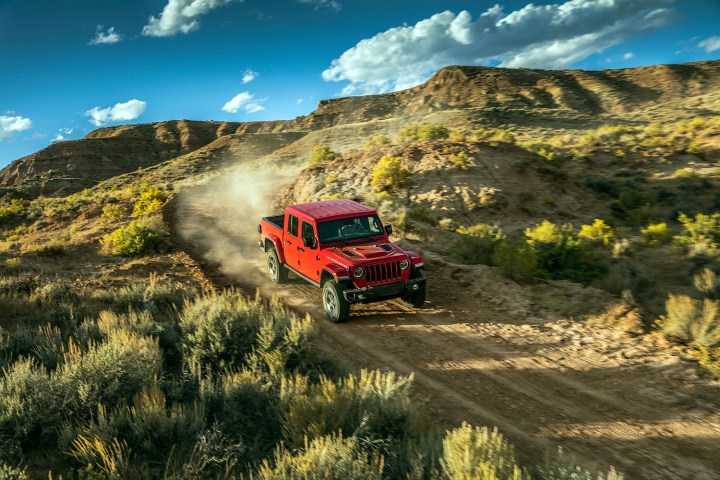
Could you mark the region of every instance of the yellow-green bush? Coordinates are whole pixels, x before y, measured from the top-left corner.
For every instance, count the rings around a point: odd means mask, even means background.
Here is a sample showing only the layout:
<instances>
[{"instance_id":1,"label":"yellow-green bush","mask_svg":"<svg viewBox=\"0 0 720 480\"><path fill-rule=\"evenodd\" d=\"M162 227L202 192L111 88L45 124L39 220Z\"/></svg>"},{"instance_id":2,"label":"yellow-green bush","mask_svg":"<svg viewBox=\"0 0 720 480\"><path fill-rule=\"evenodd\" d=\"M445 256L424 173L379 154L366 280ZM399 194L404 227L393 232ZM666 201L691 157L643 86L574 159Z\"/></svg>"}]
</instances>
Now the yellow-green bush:
<instances>
[{"instance_id":1,"label":"yellow-green bush","mask_svg":"<svg viewBox=\"0 0 720 480\"><path fill-rule=\"evenodd\" d=\"M685 295L675 295L671 294L666 303L666 314L662 319L660 323L661 328L667 335L676 338L696 347L704 347L710 349L720 346L720 302L707 298L703 300L697 300Z\"/></svg>"},{"instance_id":2,"label":"yellow-green bush","mask_svg":"<svg viewBox=\"0 0 720 480\"><path fill-rule=\"evenodd\" d=\"M392 143L390 138L384 135L375 135L368 141L364 145L365 150L371 150L384 147L389 145Z\"/></svg>"},{"instance_id":3,"label":"yellow-green bush","mask_svg":"<svg viewBox=\"0 0 720 480\"><path fill-rule=\"evenodd\" d=\"M305 447L294 454L283 448L278 448L276 452L272 463L267 460L263 462L258 473L260 480L327 480L332 479L355 480L381 480L383 476L384 463L383 458L376 453L369 454L357 445L354 438L342 438L341 433L311 439L305 438Z\"/></svg>"},{"instance_id":4,"label":"yellow-green bush","mask_svg":"<svg viewBox=\"0 0 720 480\"><path fill-rule=\"evenodd\" d=\"M457 148L443 148L443 154L448 156L447 157L449 161L458 168L462 170L467 170L473 164L472 159L465 151Z\"/></svg>"},{"instance_id":5,"label":"yellow-green bush","mask_svg":"<svg viewBox=\"0 0 720 480\"><path fill-rule=\"evenodd\" d=\"M492 264L498 267L499 271L510 278L519 281L530 281L537 273L537 259L534 249L528 245L518 244L505 240L498 243L493 251L492 258Z\"/></svg>"},{"instance_id":6,"label":"yellow-green bush","mask_svg":"<svg viewBox=\"0 0 720 480\"><path fill-rule=\"evenodd\" d=\"M141 192L134 202L133 211L133 215L138 216L146 215L156 210L162 206L167 199L167 193L154 186L149 186L148 188Z\"/></svg>"},{"instance_id":7,"label":"yellow-green bush","mask_svg":"<svg viewBox=\"0 0 720 480\"><path fill-rule=\"evenodd\" d=\"M372 173L372 178L370 183L374 188L376 192L388 191L394 189L410 185L411 179L411 172L402 165L402 159L396 156L384 155L373 168Z\"/></svg>"},{"instance_id":8,"label":"yellow-green bush","mask_svg":"<svg viewBox=\"0 0 720 480\"><path fill-rule=\"evenodd\" d=\"M717 248L718 242L720 242L720 213L715 213L708 215L700 213L693 218L681 213L677 219L683 224L683 229L680 235L673 237L678 244L689 246L700 243L706 243Z\"/></svg>"},{"instance_id":9,"label":"yellow-green bush","mask_svg":"<svg viewBox=\"0 0 720 480\"><path fill-rule=\"evenodd\" d=\"M667 243L672 239L672 235L666 223L662 222L663 223L651 224L646 227L641 229L641 234L643 241L651 245L659 245Z\"/></svg>"},{"instance_id":10,"label":"yellow-green bush","mask_svg":"<svg viewBox=\"0 0 720 480\"><path fill-rule=\"evenodd\" d=\"M314 146L311 155L309 159L309 164L311 165L332 160L338 157L339 155L338 153L333 151L328 145L319 144Z\"/></svg>"},{"instance_id":11,"label":"yellow-green bush","mask_svg":"<svg viewBox=\"0 0 720 480\"><path fill-rule=\"evenodd\" d=\"M444 140L448 138L452 130L442 125L434 124L430 124L428 125L410 125L399 132L398 137L403 141L431 141Z\"/></svg>"},{"instance_id":12,"label":"yellow-green bush","mask_svg":"<svg viewBox=\"0 0 720 480\"><path fill-rule=\"evenodd\" d=\"M135 256L157 248L160 244L162 239L158 234L151 229L132 220L127 226L119 228L103 237L102 242L103 247L112 254L124 256Z\"/></svg>"},{"instance_id":13,"label":"yellow-green bush","mask_svg":"<svg viewBox=\"0 0 720 480\"><path fill-rule=\"evenodd\" d=\"M0 222L5 222L22 217L26 214L28 209L30 205L30 201L18 199L14 199L7 203L0 205Z\"/></svg>"},{"instance_id":14,"label":"yellow-green bush","mask_svg":"<svg viewBox=\"0 0 720 480\"><path fill-rule=\"evenodd\" d=\"M106 224L110 224L118 221L123 219L127 217L129 213L129 209L126 205L119 203L109 203L104 205L102 209L101 220Z\"/></svg>"},{"instance_id":15,"label":"yellow-green bush","mask_svg":"<svg viewBox=\"0 0 720 480\"><path fill-rule=\"evenodd\" d=\"M514 447L506 441L502 434L496 429L491 430L486 427L474 427L464 422L461 426L447 432L443 440L443 453L440 461L444 477L448 480L530 480L530 475L518 465Z\"/></svg>"},{"instance_id":16,"label":"yellow-green bush","mask_svg":"<svg viewBox=\"0 0 720 480\"><path fill-rule=\"evenodd\" d=\"M537 273L542 276L553 279L568 279L583 282L597 277L606 271L607 267L603 262L596 251L581 243L571 224L557 225L545 219L543 222L525 230L526 242L534 251L537 261Z\"/></svg>"},{"instance_id":17,"label":"yellow-green bush","mask_svg":"<svg viewBox=\"0 0 720 480\"><path fill-rule=\"evenodd\" d=\"M455 258L464 263L475 264L483 264L490 265L492 261L493 252L499 242L506 237L498 225L481 224L477 224L469 227L462 226L457 229L457 233L461 235L459 239L453 243L451 252Z\"/></svg>"},{"instance_id":18,"label":"yellow-green bush","mask_svg":"<svg viewBox=\"0 0 720 480\"><path fill-rule=\"evenodd\" d=\"M593 225L582 225L578 237L594 242L601 243L608 246L615 236L614 230L601 219L595 219Z\"/></svg>"}]
</instances>

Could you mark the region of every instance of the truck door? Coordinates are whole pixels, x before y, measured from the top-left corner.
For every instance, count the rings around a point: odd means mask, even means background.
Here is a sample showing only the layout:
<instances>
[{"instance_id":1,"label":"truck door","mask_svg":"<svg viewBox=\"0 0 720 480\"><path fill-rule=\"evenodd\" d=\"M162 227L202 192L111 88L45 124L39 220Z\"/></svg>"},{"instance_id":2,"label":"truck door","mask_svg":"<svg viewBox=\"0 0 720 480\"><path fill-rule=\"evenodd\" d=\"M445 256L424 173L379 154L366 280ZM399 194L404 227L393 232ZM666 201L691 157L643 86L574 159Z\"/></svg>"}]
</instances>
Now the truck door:
<instances>
[{"instance_id":1,"label":"truck door","mask_svg":"<svg viewBox=\"0 0 720 480\"><path fill-rule=\"evenodd\" d=\"M299 266L298 270L313 281L319 282L320 278L320 270L321 264L318 253L319 253L318 237L313 224L302 219L301 226L301 230L299 254ZM303 238L314 238L314 245L305 247L303 243Z\"/></svg>"},{"instance_id":2,"label":"truck door","mask_svg":"<svg viewBox=\"0 0 720 480\"><path fill-rule=\"evenodd\" d=\"M302 242L299 236L299 220L297 216L288 213L285 224L286 226L286 231L284 237L284 243L283 247L286 265L291 268L299 271L299 254L298 247L302 247Z\"/></svg>"}]
</instances>

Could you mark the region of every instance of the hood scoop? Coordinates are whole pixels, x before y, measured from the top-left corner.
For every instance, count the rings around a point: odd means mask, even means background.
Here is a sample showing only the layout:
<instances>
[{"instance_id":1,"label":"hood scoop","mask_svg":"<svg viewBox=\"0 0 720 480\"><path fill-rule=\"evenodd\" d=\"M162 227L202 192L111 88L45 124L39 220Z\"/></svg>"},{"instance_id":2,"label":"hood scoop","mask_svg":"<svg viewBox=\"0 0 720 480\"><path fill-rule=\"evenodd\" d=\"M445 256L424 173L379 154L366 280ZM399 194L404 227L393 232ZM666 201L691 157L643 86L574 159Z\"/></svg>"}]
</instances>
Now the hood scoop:
<instances>
[{"instance_id":1,"label":"hood scoop","mask_svg":"<svg viewBox=\"0 0 720 480\"><path fill-rule=\"evenodd\" d=\"M341 250L343 254L352 257L360 257L366 259L370 259L388 256L388 253L393 251L392 247L385 245L379 246L361 246L345 248Z\"/></svg>"}]
</instances>

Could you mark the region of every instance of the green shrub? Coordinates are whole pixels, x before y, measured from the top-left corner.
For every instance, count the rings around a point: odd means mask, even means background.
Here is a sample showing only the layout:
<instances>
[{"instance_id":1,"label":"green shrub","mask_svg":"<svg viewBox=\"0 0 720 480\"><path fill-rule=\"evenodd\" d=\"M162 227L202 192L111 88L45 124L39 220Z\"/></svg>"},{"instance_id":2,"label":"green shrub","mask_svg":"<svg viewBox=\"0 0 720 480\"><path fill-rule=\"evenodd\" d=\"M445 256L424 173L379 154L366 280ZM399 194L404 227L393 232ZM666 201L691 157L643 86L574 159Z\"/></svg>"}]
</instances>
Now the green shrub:
<instances>
[{"instance_id":1,"label":"green shrub","mask_svg":"<svg viewBox=\"0 0 720 480\"><path fill-rule=\"evenodd\" d=\"M0 461L0 480L28 480L29 478L26 471L26 468L18 466L14 467L8 464L3 461Z\"/></svg>"},{"instance_id":2,"label":"green shrub","mask_svg":"<svg viewBox=\"0 0 720 480\"><path fill-rule=\"evenodd\" d=\"M263 318L267 313L262 302L258 300L252 301L237 293L230 292L223 294L208 294L192 302L186 302L179 317L179 323L182 334L182 342L186 361L204 368L209 367L215 369L230 370L243 364L247 355L251 352Z\"/></svg>"},{"instance_id":3,"label":"green shrub","mask_svg":"<svg viewBox=\"0 0 720 480\"><path fill-rule=\"evenodd\" d=\"M63 411L64 393L57 385L45 368L33 359L24 358L17 361L8 369L4 370L0 385L0 461L19 461L22 450L30 446L31 442L41 443L47 441L47 436L57 428Z\"/></svg>"},{"instance_id":4,"label":"green shrub","mask_svg":"<svg viewBox=\"0 0 720 480\"><path fill-rule=\"evenodd\" d=\"M232 370L245 365L272 375L279 375L303 366L303 360L311 361L311 342L314 332L309 319L300 319L289 313L277 298L268 307L260 299L250 300L237 293L207 295L191 303L187 301L180 315L180 325L186 361L203 369L208 368L215 370Z\"/></svg>"},{"instance_id":5,"label":"green shrub","mask_svg":"<svg viewBox=\"0 0 720 480\"><path fill-rule=\"evenodd\" d=\"M698 363L709 372L715 379L720 379L720 347L713 348L699 347L697 350L696 354L698 358Z\"/></svg>"},{"instance_id":6,"label":"green shrub","mask_svg":"<svg viewBox=\"0 0 720 480\"><path fill-rule=\"evenodd\" d=\"M514 447L506 441L501 433L496 429L490 430L486 427L473 427L464 422L461 426L447 432L443 440L443 453L440 461L443 474L447 480L530 480L530 475L518 465Z\"/></svg>"},{"instance_id":7,"label":"green shrub","mask_svg":"<svg viewBox=\"0 0 720 480\"><path fill-rule=\"evenodd\" d=\"M646 227L641 229L641 234L643 241L650 245L659 245L667 243L672 239L672 235L665 222L661 223L651 224Z\"/></svg>"},{"instance_id":8,"label":"green shrub","mask_svg":"<svg viewBox=\"0 0 720 480\"><path fill-rule=\"evenodd\" d=\"M452 131L443 125L431 124L428 125L410 125L399 132L399 138L403 141L434 141L447 139Z\"/></svg>"},{"instance_id":9,"label":"green shrub","mask_svg":"<svg viewBox=\"0 0 720 480\"><path fill-rule=\"evenodd\" d=\"M70 454L84 465L91 465L99 469L106 469L103 460L103 452L112 450L118 438L122 438L125 453L131 452L138 460L162 466L170 459L171 454L183 457L191 452L193 439L205 429L205 413L198 403L186 405L168 403L165 394L154 384L135 395L130 406L122 405L113 409L99 408L97 416L82 426L71 444Z\"/></svg>"},{"instance_id":10,"label":"green shrub","mask_svg":"<svg viewBox=\"0 0 720 480\"><path fill-rule=\"evenodd\" d=\"M83 351L71 342L58 369L59 379L69 391L77 392L71 407L82 411L95 410L99 404L114 405L131 399L136 393L152 385L155 378L160 374L162 366L162 355L157 340L119 328L108 331L104 341L99 343L91 342L87 351Z\"/></svg>"},{"instance_id":11,"label":"green shrub","mask_svg":"<svg viewBox=\"0 0 720 480\"><path fill-rule=\"evenodd\" d=\"M372 178L370 183L374 188L376 192L387 191L407 186L410 184L411 173L407 168L403 167L401 158L396 156L384 155L373 168L372 173Z\"/></svg>"},{"instance_id":12,"label":"green shrub","mask_svg":"<svg viewBox=\"0 0 720 480\"><path fill-rule=\"evenodd\" d=\"M200 400L205 410L209 424L215 425L223 431L232 434L236 441L242 441L250 458L264 458L271 454L274 447L282 438L281 424L277 413L277 385L271 380L264 376L248 370L204 378L200 385ZM252 432L251 436L246 434Z\"/></svg>"},{"instance_id":13,"label":"green shrub","mask_svg":"<svg viewBox=\"0 0 720 480\"><path fill-rule=\"evenodd\" d=\"M495 246L492 257L492 264L498 267L499 271L510 278L519 281L529 281L537 274L537 260L535 252L529 245L517 244L504 240Z\"/></svg>"},{"instance_id":14,"label":"green shrub","mask_svg":"<svg viewBox=\"0 0 720 480\"><path fill-rule=\"evenodd\" d=\"M280 388L280 418L283 433L289 445L300 447L305 437L314 438L340 431L353 433L356 438L368 441L410 438L418 434L417 415L417 406L410 396L412 376L404 377L391 372L361 370L360 375L349 375L336 381L323 377L316 383L309 383L308 378L298 375L283 379Z\"/></svg>"},{"instance_id":15,"label":"green shrub","mask_svg":"<svg viewBox=\"0 0 720 480\"><path fill-rule=\"evenodd\" d=\"M136 256L158 247L161 242L160 236L151 229L132 220L126 227L121 227L111 233L104 236L102 240L103 247L113 254L124 256Z\"/></svg>"},{"instance_id":16,"label":"green shrub","mask_svg":"<svg viewBox=\"0 0 720 480\"><path fill-rule=\"evenodd\" d=\"M469 227L461 226L457 231L461 236L452 246L452 252L453 256L464 263L473 264L482 264L491 265L493 253L497 245L505 236L500 227L486 224L479 224Z\"/></svg>"},{"instance_id":17,"label":"green shrub","mask_svg":"<svg viewBox=\"0 0 720 480\"><path fill-rule=\"evenodd\" d=\"M139 472L134 464L131 451L124 440L120 442L116 437L109 441L96 437L89 438L82 436L74 440L70 455L85 466L81 471L81 478L90 479L98 479L119 480L138 476Z\"/></svg>"},{"instance_id":18,"label":"green shrub","mask_svg":"<svg viewBox=\"0 0 720 480\"><path fill-rule=\"evenodd\" d=\"M444 148L442 153L447 156L448 160L457 168L463 170L467 170L473 164L472 159L467 153L467 152L459 148L455 147L453 148L448 147Z\"/></svg>"},{"instance_id":19,"label":"green shrub","mask_svg":"<svg viewBox=\"0 0 720 480\"><path fill-rule=\"evenodd\" d=\"M680 235L673 237L678 244L689 246L696 244L703 243L716 247L720 241L720 213L715 213L708 215L699 213L693 218L681 213L677 219L683 224L683 230Z\"/></svg>"},{"instance_id":20,"label":"green shrub","mask_svg":"<svg viewBox=\"0 0 720 480\"><path fill-rule=\"evenodd\" d=\"M384 459L376 454L367 454L358 446L354 438L343 439L340 433L311 439L306 438L304 449L294 454L281 447L275 453L272 465L267 459L263 462L258 473L259 478L263 480L325 480L332 479L355 480L378 480L383 479Z\"/></svg>"},{"instance_id":21,"label":"green shrub","mask_svg":"<svg viewBox=\"0 0 720 480\"><path fill-rule=\"evenodd\" d=\"M146 215L156 210L162 206L167 199L167 193L154 186L150 186L143 191L135 201L133 208L133 215L138 216Z\"/></svg>"},{"instance_id":22,"label":"green shrub","mask_svg":"<svg viewBox=\"0 0 720 480\"><path fill-rule=\"evenodd\" d=\"M578 237L594 242L601 243L608 246L614 237L614 230L601 219L595 219L593 225L582 225Z\"/></svg>"},{"instance_id":23,"label":"green shrub","mask_svg":"<svg viewBox=\"0 0 720 480\"><path fill-rule=\"evenodd\" d=\"M578 237L574 232L571 224L557 225L545 220L534 227L525 230L527 242L534 250L537 260L538 273L552 279L560 279L564 278L581 282L593 279L605 272L607 268L592 250L588 249L580 243Z\"/></svg>"},{"instance_id":24,"label":"green shrub","mask_svg":"<svg viewBox=\"0 0 720 480\"><path fill-rule=\"evenodd\" d=\"M419 221L433 226L438 224L438 220L433 214L431 210L426 207L421 205L410 210L408 214L411 218Z\"/></svg>"},{"instance_id":25,"label":"green shrub","mask_svg":"<svg viewBox=\"0 0 720 480\"><path fill-rule=\"evenodd\" d=\"M231 477L230 473L235 471L237 467L245 457L246 449L243 443L232 438L216 427L198 433L197 440L189 457L182 467L182 472L179 476L184 479L209 478L224 478Z\"/></svg>"},{"instance_id":26,"label":"green shrub","mask_svg":"<svg viewBox=\"0 0 720 480\"><path fill-rule=\"evenodd\" d=\"M27 216L30 205L30 201L19 199L14 199L7 203L0 205L0 222L4 223L25 218Z\"/></svg>"},{"instance_id":27,"label":"green shrub","mask_svg":"<svg viewBox=\"0 0 720 480\"><path fill-rule=\"evenodd\" d=\"M309 164L312 165L322 162L330 161L338 157L339 155L338 153L333 151L328 145L320 144L314 146L309 160Z\"/></svg>"},{"instance_id":28,"label":"green shrub","mask_svg":"<svg viewBox=\"0 0 720 480\"><path fill-rule=\"evenodd\" d=\"M703 347L709 349L720 346L720 302L710 299L696 300L688 296L671 294L666 302L666 314L662 319L660 324L662 329L667 335L676 338L696 347Z\"/></svg>"},{"instance_id":29,"label":"green shrub","mask_svg":"<svg viewBox=\"0 0 720 480\"><path fill-rule=\"evenodd\" d=\"M103 206L101 218L102 222L106 224L110 224L118 221L127 217L129 213L128 206L118 203L109 203Z\"/></svg>"},{"instance_id":30,"label":"green shrub","mask_svg":"<svg viewBox=\"0 0 720 480\"><path fill-rule=\"evenodd\" d=\"M535 478L539 480L623 480L623 475L616 472L612 466L606 476L600 473L596 476L581 467L576 465L565 458L562 448L559 448L557 457L551 458L547 458L544 464L536 469L536 474Z\"/></svg>"},{"instance_id":31,"label":"green shrub","mask_svg":"<svg viewBox=\"0 0 720 480\"><path fill-rule=\"evenodd\" d=\"M364 148L367 150L371 150L381 148L389 145L392 143L389 137L382 135L374 135L370 140L365 143Z\"/></svg>"}]
</instances>

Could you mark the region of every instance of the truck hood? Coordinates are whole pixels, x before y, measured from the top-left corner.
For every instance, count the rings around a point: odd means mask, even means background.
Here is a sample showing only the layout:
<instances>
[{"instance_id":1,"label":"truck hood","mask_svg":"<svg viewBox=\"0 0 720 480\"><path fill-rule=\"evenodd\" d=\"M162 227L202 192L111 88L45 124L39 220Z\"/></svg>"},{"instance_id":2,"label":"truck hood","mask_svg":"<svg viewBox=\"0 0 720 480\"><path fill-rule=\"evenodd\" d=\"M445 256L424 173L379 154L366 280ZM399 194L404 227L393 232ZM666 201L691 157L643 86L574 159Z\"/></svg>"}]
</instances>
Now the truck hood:
<instances>
[{"instance_id":1,"label":"truck hood","mask_svg":"<svg viewBox=\"0 0 720 480\"><path fill-rule=\"evenodd\" d=\"M397 258L406 257L399 248L391 244L380 244L376 245L354 245L339 247L335 247L329 248L327 253L335 254L340 259L353 263L358 261L371 260L380 260L389 259L393 257Z\"/></svg>"}]
</instances>

